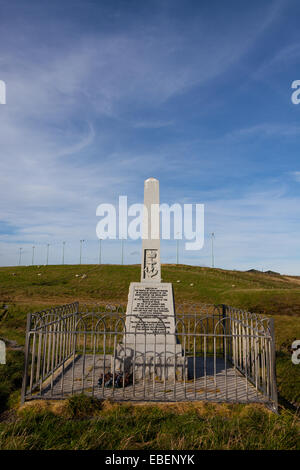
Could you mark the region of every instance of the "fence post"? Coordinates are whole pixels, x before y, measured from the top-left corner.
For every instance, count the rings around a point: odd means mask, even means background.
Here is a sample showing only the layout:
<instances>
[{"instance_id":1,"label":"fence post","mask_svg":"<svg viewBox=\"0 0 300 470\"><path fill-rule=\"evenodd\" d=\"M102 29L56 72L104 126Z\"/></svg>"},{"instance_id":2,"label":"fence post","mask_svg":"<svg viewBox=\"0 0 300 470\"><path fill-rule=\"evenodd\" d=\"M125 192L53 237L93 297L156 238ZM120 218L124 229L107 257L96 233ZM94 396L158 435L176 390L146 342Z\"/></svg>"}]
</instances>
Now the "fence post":
<instances>
[{"instance_id":1,"label":"fence post","mask_svg":"<svg viewBox=\"0 0 300 470\"><path fill-rule=\"evenodd\" d=\"M222 323L224 335L223 336L223 355L225 358L225 336L227 333L227 322L226 318L227 314L227 305L223 304L222 305ZM226 350L226 355L228 360L227 352Z\"/></svg>"},{"instance_id":2,"label":"fence post","mask_svg":"<svg viewBox=\"0 0 300 470\"><path fill-rule=\"evenodd\" d=\"M25 401L26 390L27 384L27 376L29 357L30 338L31 318L31 314L30 312L27 316L26 332L25 347L24 368L24 372L22 384L21 397L21 405L23 405Z\"/></svg>"},{"instance_id":3,"label":"fence post","mask_svg":"<svg viewBox=\"0 0 300 470\"><path fill-rule=\"evenodd\" d=\"M270 318L269 322L271 339L270 338L271 344L271 362L270 366L271 366L272 388L272 396L274 403L275 412L278 413L278 395L276 379L276 362L275 341L275 333L274 322L274 318Z\"/></svg>"}]
</instances>

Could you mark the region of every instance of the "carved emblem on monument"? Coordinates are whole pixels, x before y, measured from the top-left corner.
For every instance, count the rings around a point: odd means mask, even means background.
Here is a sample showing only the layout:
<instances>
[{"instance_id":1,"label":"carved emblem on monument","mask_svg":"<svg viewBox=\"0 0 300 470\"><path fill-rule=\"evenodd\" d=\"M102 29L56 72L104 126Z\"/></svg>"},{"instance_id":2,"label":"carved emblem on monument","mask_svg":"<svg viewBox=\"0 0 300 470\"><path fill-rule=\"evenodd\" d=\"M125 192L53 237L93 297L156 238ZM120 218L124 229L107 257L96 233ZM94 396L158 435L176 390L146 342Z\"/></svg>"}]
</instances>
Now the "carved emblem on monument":
<instances>
[{"instance_id":1,"label":"carved emblem on monument","mask_svg":"<svg viewBox=\"0 0 300 470\"><path fill-rule=\"evenodd\" d=\"M154 279L159 275L158 264L158 250L154 249L146 249L144 252L145 259L144 262L144 273L143 278L146 279Z\"/></svg>"}]
</instances>

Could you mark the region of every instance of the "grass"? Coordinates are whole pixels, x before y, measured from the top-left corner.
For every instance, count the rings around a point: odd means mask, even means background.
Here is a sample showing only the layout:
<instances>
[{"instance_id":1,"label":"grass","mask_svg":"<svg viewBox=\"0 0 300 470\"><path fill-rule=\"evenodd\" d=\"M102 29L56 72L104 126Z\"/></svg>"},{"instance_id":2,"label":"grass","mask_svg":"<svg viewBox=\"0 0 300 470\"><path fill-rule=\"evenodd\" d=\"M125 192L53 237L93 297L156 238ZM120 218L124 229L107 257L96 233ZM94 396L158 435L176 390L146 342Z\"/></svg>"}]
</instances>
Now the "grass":
<instances>
[{"instance_id":1,"label":"grass","mask_svg":"<svg viewBox=\"0 0 300 470\"><path fill-rule=\"evenodd\" d=\"M167 405L133 405L115 404L108 402L98 402L97 406L88 398L79 395L64 402L57 403L48 402L28 404L21 409L12 423L0 423L0 449L41 449L70 449L74 450L87 449L126 450L153 450L170 449L175 450L234 449L238 450L251 449L299 449L299 423L291 413L284 411L278 416L258 405L222 405L203 403Z\"/></svg>"},{"instance_id":2,"label":"grass","mask_svg":"<svg viewBox=\"0 0 300 470\"><path fill-rule=\"evenodd\" d=\"M138 280L140 276L140 267L134 265L128 266L106 265L70 265L66 266L37 266L6 268L0 268L0 300L14 302L29 303L33 305L37 303L63 303L70 302L76 299L82 302L90 301L113 302L123 303L127 301L129 283ZM251 273L182 265L164 265L162 269L163 281L173 283L175 298L177 303L187 302L192 303L204 302L209 303L224 303L253 311L273 314L300 315L300 277L278 276L272 276L261 273Z\"/></svg>"},{"instance_id":3,"label":"grass","mask_svg":"<svg viewBox=\"0 0 300 470\"><path fill-rule=\"evenodd\" d=\"M248 449L294 449L299 447L299 421L291 406L300 405L300 366L292 364L290 347L293 341L300 338L300 277L279 276L186 266L164 265L162 269L163 281L173 283L176 303L224 303L273 316L275 323L277 380L281 404L279 417L260 406L252 405L215 405L207 403L171 405L141 406L122 405L91 401L86 397L75 396L65 402L30 404L19 410L20 389L23 370L23 351L7 348L7 365L0 365L0 449L7 449ZM56 266L0 268L0 336L25 346L26 313L77 300L84 303L114 304L127 302L129 282L139 280L140 266L82 265L78 266Z\"/></svg>"},{"instance_id":4,"label":"grass","mask_svg":"<svg viewBox=\"0 0 300 470\"><path fill-rule=\"evenodd\" d=\"M19 402L19 391L21 387L23 375L23 370L24 356L22 351L14 351L8 350L6 364L0 366L0 413L12 405L14 405L16 398Z\"/></svg>"}]
</instances>

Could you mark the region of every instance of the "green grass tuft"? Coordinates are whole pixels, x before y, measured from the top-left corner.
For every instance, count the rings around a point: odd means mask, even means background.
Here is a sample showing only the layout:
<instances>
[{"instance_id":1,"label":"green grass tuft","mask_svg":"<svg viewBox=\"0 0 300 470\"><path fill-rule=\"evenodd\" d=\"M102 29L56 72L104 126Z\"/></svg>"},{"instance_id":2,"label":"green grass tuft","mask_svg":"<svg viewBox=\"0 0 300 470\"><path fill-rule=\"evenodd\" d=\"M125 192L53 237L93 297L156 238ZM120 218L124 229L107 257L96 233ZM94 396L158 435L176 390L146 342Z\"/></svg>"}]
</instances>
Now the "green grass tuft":
<instances>
[{"instance_id":1,"label":"green grass tuft","mask_svg":"<svg viewBox=\"0 0 300 470\"><path fill-rule=\"evenodd\" d=\"M154 450L170 449L175 450L190 449L194 450L217 449L234 449L238 450L253 449L298 449L300 440L299 424L291 413L283 412L278 416L258 406L227 406L226 414L214 407L198 409L192 405L180 411L171 407L115 405L96 409L96 416L89 419L72 419L66 416L56 414L48 409L41 410L28 407L13 423L0 423L0 449L11 449L37 450L46 449L88 449L127 450L137 449Z\"/></svg>"}]
</instances>

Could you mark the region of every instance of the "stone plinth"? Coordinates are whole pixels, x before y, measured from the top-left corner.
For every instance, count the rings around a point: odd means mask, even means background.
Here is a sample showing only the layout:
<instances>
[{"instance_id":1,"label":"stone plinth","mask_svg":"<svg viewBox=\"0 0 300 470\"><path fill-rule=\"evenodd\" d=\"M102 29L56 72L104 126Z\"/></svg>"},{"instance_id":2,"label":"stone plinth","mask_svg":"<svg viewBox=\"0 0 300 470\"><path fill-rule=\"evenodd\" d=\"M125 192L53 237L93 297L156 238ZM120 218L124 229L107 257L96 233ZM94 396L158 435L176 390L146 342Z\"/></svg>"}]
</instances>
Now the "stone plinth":
<instances>
[{"instance_id":1,"label":"stone plinth","mask_svg":"<svg viewBox=\"0 0 300 470\"><path fill-rule=\"evenodd\" d=\"M174 376L182 377L184 373L187 374L187 367L184 369L184 360L181 346L177 339L175 332L175 320L172 283L148 283L130 283L129 295L126 316L125 331L122 343L118 344L115 354L114 365L116 371L125 369L128 372L134 372L139 378L149 374L154 374L160 378Z\"/></svg>"}]
</instances>

